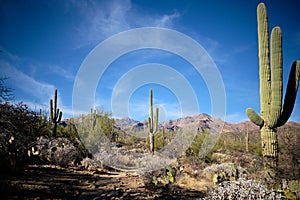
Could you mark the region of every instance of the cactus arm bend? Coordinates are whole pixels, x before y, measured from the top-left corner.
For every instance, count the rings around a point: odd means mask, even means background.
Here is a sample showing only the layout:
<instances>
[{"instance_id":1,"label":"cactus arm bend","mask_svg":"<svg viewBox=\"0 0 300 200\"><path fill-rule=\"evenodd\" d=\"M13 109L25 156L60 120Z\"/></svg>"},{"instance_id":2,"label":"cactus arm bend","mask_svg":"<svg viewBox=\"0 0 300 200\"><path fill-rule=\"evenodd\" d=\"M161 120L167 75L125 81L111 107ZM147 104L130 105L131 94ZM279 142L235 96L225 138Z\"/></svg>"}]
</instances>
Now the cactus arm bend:
<instances>
[{"instance_id":1,"label":"cactus arm bend","mask_svg":"<svg viewBox=\"0 0 300 200\"><path fill-rule=\"evenodd\" d=\"M248 117L252 122L258 126L262 127L264 125L264 121L253 109L249 108L246 110L246 112Z\"/></svg>"},{"instance_id":2,"label":"cactus arm bend","mask_svg":"<svg viewBox=\"0 0 300 200\"><path fill-rule=\"evenodd\" d=\"M58 110L60 109L57 109L57 113L59 113L58 116L58 120L56 121L60 122L62 118L62 112Z\"/></svg>"},{"instance_id":3,"label":"cactus arm bend","mask_svg":"<svg viewBox=\"0 0 300 200\"><path fill-rule=\"evenodd\" d=\"M293 110L296 98L299 85L300 71L300 61L295 61L292 66L289 77L286 93L285 97L284 102L282 113L279 121L277 125L279 127L285 124L288 120Z\"/></svg>"},{"instance_id":4,"label":"cactus arm bend","mask_svg":"<svg viewBox=\"0 0 300 200\"><path fill-rule=\"evenodd\" d=\"M272 66L271 73L271 102L268 121L268 126L274 128L276 128L277 123L280 118L282 110L282 33L280 27L276 27L272 29L271 36L271 68Z\"/></svg>"}]
</instances>

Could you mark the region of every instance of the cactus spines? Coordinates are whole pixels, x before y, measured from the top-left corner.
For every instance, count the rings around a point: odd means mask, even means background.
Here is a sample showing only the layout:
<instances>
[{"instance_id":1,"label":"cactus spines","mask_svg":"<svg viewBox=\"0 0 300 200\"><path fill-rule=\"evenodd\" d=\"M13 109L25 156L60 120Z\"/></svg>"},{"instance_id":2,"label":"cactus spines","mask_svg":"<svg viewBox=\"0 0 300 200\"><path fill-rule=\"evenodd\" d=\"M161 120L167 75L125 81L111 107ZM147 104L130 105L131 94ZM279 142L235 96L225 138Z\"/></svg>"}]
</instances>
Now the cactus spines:
<instances>
[{"instance_id":1,"label":"cactus spines","mask_svg":"<svg viewBox=\"0 0 300 200\"><path fill-rule=\"evenodd\" d=\"M150 89L149 108L149 116L148 120L149 132L150 150L151 153L154 154L154 134L157 132L158 128L158 118L159 110L157 106L156 108L156 112L154 118L153 117L153 100L152 89Z\"/></svg>"},{"instance_id":2,"label":"cactus spines","mask_svg":"<svg viewBox=\"0 0 300 200\"><path fill-rule=\"evenodd\" d=\"M62 116L62 112L57 108L57 90L55 90L54 95L54 100L50 99L50 120L52 121L53 125L52 133L55 138L56 136L57 125L61 120Z\"/></svg>"},{"instance_id":3,"label":"cactus spines","mask_svg":"<svg viewBox=\"0 0 300 200\"><path fill-rule=\"evenodd\" d=\"M259 53L259 62L260 70L259 68L260 80L260 117L253 109L249 108L246 111L249 118L252 122L260 127L262 147L266 178L270 178L271 180L276 177L276 170L278 159L278 149L277 128L285 124L289 118L292 112L294 106L297 93L300 73L300 62L296 61L293 63L290 74L286 93L283 106L282 103L283 90L282 75L282 33L279 27L274 27L271 32L270 45L270 54L269 51L268 22L266 8L264 3L260 3L257 8L258 33Z\"/></svg>"}]
</instances>

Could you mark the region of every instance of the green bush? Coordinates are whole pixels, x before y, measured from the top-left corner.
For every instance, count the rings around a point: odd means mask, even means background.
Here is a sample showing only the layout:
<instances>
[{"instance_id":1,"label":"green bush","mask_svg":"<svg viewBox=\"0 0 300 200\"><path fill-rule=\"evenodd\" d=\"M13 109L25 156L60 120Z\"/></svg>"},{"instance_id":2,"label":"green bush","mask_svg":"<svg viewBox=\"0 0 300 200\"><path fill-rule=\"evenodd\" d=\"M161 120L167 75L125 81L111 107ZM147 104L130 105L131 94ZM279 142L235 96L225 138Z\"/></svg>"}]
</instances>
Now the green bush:
<instances>
[{"instance_id":1,"label":"green bush","mask_svg":"<svg viewBox=\"0 0 300 200\"><path fill-rule=\"evenodd\" d=\"M190 146L186 151L186 155L189 157L198 157L199 153L199 151L203 143L205 138L206 138L209 133L207 129L205 129L203 133L197 134L194 139Z\"/></svg>"},{"instance_id":2,"label":"green bush","mask_svg":"<svg viewBox=\"0 0 300 200\"><path fill-rule=\"evenodd\" d=\"M93 109L89 115L83 115L78 119L74 119L77 129L77 131L78 135L86 148L93 154L99 152L101 144L117 140L118 136L117 132L115 132L113 128L114 124L114 120L109 118L112 114L102 111L97 110L93 111Z\"/></svg>"}]
</instances>

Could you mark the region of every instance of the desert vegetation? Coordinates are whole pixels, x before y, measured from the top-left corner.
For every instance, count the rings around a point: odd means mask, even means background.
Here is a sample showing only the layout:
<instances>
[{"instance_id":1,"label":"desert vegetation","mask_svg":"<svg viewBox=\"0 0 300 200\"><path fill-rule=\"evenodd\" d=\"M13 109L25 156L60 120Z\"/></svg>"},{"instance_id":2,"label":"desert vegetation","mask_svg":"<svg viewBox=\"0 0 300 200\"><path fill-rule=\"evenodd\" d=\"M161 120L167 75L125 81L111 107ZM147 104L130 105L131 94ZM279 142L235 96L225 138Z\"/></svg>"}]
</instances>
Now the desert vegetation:
<instances>
[{"instance_id":1,"label":"desert vegetation","mask_svg":"<svg viewBox=\"0 0 300 200\"><path fill-rule=\"evenodd\" d=\"M93 197L128 199L182 198L201 198L212 199L216 197L238 199L246 197L254 199L260 198L295 199L299 197L299 192L300 150L298 145L300 141L299 133L300 129L299 123L290 122L278 129L278 178L271 184L265 180L260 133L258 128L251 126L251 122L244 122L240 124L225 124L224 131L220 135L212 150L206 156L200 156L200 148L211 133L211 129L214 119L204 114L197 116L178 119L168 123L158 123L157 133L153 134L154 155L150 148L150 137L142 138L136 137L121 129L125 123L132 127L142 125L149 134L148 121L140 122L125 122L119 119L115 121L108 112L91 109L90 113L79 117L61 121L57 126L55 136L53 132L53 122L42 110L38 112L31 111L25 104L21 103L14 105L7 102L1 104L1 188L3 197L24 197L29 199L35 197L64 198L95 198ZM151 171L130 171L116 167L112 163L102 162L105 158L109 160L111 155L106 154L105 144L111 144L111 147L123 155L122 162L126 162L126 156L133 153L148 154L155 156L156 152L162 151L176 137L176 129L173 124L181 120L185 124L196 123L198 127L192 143L181 155L165 167ZM57 181L48 182L43 177L47 176ZM84 187L92 187L93 189L84 191ZM122 182L116 183L115 177ZM110 177L110 181L103 178ZM37 190L41 186L44 190ZM35 172L38 176L32 176Z\"/></svg>"},{"instance_id":2,"label":"desert vegetation","mask_svg":"<svg viewBox=\"0 0 300 200\"><path fill-rule=\"evenodd\" d=\"M69 119L63 119L63 110L60 110L57 101L58 94L56 89L49 105L49 112L41 110L37 111L31 110L25 103L12 104L12 90L5 85L6 77L0 80L0 197L8 199L124 199L300 199L300 124L295 122L287 122L292 111L297 93L300 71L299 61L293 62L283 106L282 103L282 56L280 28L275 27L271 34L270 57L268 43L268 23L265 5L262 3L258 5L258 23L260 70L260 116L252 109L247 110L250 121L233 124L227 123L206 114L159 122L159 108L153 109L153 92L150 88L149 99L149 117L141 123L128 118L114 119L111 113L103 110L91 109L89 113ZM203 146L212 143L212 139L216 141L210 150L204 153ZM220 134L215 134L215 127L225 126ZM142 137L138 137L140 133L147 133ZM163 158L159 156L168 154L170 156ZM188 144L182 145L186 140ZM184 149L181 153L178 149Z\"/></svg>"}]
</instances>

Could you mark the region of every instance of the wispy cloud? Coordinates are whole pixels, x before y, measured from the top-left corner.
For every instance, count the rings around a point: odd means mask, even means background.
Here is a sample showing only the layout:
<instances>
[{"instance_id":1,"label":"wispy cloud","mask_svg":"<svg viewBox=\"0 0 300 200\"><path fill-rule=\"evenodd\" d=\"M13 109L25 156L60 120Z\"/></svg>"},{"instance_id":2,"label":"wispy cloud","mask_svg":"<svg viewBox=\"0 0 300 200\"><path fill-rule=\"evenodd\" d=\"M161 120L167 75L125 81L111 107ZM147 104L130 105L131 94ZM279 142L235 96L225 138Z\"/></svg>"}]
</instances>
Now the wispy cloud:
<instances>
[{"instance_id":1,"label":"wispy cloud","mask_svg":"<svg viewBox=\"0 0 300 200\"><path fill-rule=\"evenodd\" d=\"M18 99L21 97L16 97L15 102L21 101L30 107L31 109L36 110L42 109L44 111L49 112L49 100L53 97L53 93L55 89L55 86L44 82L40 82L27 74L21 71L11 63L8 61L0 61L0 70L3 76L8 77L9 82L12 88L17 91L17 93L23 92L22 99ZM63 111L64 117L69 117L73 115L73 110L68 107L64 105L63 101L58 94L58 104L61 110ZM17 56L10 57L14 59L21 60Z\"/></svg>"},{"instance_id":2,"label":"wispy cloud","mask_svg":"<svg viewBox=\"0 0 300 200\"><path fill-rule=\"evenodd\" d=\"M52 72L70 81L73 81L75 79L75 75L68 70L63 67L56 65L51 65L47 67L52 71L50 72Z\"/></svg>"},{"instance_id":3,"label":"wispy cloud","mask_svg":"<svg viewBox=\"0 0 300 200\"><path fill-rule=\"evenodd\" d=\"M23 72L22 72L15 67L11 64L7 62L1 62L0 67L2 74L10 78L10 82L12 83L15 88L19 89L28 94L38 99L42 102L45 102L45 99L49 99L50 95L54 91L55 87L52 85L45 83L40 82L34 79Z\"/></svg>"},{"instance_id":4,"label":"wispy cloud","mask_svg":"<svg viewBox=\"0 0 300 200\"><path fill-rule=\"evenodd\" d=\"M147 27L151 26L156 27L166 27L170 28L174 26L174 22L180 17L180 13L176 10L169 14L163 14L153 13L149 14L141 13L130 0L123 0L101 1L92 1L73 1L68 4L68 6L71 6L78 10L82 18L82 22L79 26L75 28L81 39L89 43L98 42L108 37L120 32L139 27Z\"/></svg>"}]
</instances>

